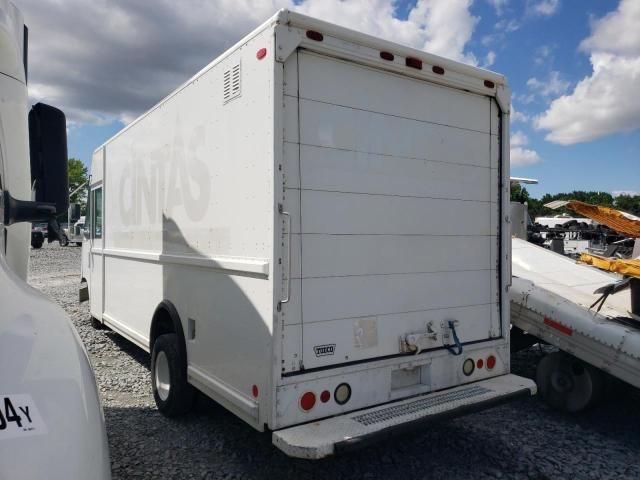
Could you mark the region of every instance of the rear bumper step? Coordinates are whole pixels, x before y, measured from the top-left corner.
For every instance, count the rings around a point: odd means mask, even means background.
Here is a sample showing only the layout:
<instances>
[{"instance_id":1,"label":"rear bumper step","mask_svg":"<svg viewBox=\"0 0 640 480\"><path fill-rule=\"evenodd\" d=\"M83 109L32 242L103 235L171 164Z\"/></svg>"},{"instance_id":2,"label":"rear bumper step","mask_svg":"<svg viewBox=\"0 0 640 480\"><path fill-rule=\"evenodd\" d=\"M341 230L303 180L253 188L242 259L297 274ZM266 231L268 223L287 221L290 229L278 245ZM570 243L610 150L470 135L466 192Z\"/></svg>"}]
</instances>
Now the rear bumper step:
<instances>
[{"instance_id":1,"label":"rear bumper step","mask_svg":"<svg viewBox=\"0 0 640 480\"><path fill-rule=\"evenodd\" d=\"M518 397L536 394L536 386L533 381L511 374L482 381L391 403L273 432L273 444L290 456L300 458L317 459L360 447L399 433L415 430L429 422L451 418L492 407Z\"/></svg>"}]
</instances>

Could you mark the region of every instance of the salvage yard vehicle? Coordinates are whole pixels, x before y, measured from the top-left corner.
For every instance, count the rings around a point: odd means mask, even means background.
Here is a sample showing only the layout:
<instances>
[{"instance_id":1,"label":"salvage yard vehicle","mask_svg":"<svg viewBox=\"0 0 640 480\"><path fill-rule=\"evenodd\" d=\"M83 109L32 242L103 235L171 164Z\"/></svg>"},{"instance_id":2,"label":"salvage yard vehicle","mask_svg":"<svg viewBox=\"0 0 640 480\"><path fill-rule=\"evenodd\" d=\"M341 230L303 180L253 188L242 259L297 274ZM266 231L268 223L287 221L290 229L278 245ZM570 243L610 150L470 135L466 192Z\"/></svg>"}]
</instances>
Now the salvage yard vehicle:
<instances>
[{"instance_id":1,"label":"salvage yard vehicle","mask_svg":"<svg viewBox=\"0 0 640 480\"><path fill-rule=\"evenodd\" d=\"M0 303L0 479L110 479L110 468L104 420L94 376L86 351L68 317L60 307L26 283L29 255L29 238L32 222L55 221L55 216L65 211L68 201L66 123L64 114L59 110L43 104L34 105L27 117L27 30L19 10L7 0L0 0ZM56 234L49 228L49 235Z\"/></svg>"},{"instance_id":2,"label":"salvage yard vehicle","mask_svg":"<svg viewBox=\"0 0 640 480\"><path fill-rule=\"evenodd\" d=\"M509 91L504 77L288 11L282 10L94 152L87 223L90 238L83 243L82 281L87 283L93 323L108 326L151 354L151 381L158 410L169 417L188 412L198 389L259 430L271 430L273 443L291 457L321 458L403 429L424 428L425 422L455 416L535 393L534 382L510 374L509 329L510 237L507 222L509 202Z\"/></svg>"}]
</instances>

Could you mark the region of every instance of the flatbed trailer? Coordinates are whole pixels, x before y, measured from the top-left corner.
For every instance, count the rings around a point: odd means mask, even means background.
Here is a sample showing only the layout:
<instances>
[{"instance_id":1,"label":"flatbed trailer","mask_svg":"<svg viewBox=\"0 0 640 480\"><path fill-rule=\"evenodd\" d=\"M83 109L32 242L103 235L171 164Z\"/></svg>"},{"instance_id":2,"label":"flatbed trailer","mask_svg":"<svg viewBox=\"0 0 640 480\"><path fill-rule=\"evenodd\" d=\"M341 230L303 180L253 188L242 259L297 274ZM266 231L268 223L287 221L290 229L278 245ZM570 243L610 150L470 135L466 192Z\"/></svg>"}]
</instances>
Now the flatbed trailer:
<instances>
[{"instance_id":1,"label":"flatbed trailer","mask_svg":"<svg viewBox=\"0 0 640 480\"><path fill-rule=\"evenodd\" d=\"M570 411L577 411L589 407L601 399L607 384L607 374L640 389L640 321L631 311L631 291L626 289L608 296L597 312L602 293L594 293L623 279L619 276L596 269L518 238L512 238L512 284L510 292L512 325L528 335L557 347L560 351L547 355L539 364L537 374L539 393L551 406ZM513 343L517 343L516 334L512 333Z\"/></svg>"}]
</instances>

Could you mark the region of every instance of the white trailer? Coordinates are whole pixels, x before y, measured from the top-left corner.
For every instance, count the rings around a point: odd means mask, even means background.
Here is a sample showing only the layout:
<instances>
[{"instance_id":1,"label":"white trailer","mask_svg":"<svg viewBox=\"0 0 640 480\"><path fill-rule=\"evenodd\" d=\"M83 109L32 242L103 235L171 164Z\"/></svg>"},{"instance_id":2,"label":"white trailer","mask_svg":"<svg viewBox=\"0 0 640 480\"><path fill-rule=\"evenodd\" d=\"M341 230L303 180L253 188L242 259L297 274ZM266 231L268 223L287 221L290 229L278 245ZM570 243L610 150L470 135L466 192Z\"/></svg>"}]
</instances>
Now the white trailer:
<instances>
[{"instance_id":1,"label":"white trailer","mask_svg":"<svg viewBox=\"0 0 640 480\"><path fill-rule=\"evenodd\" d=\"M104 418L93 372L86 350L66 313L48 298L27 284L31 221L46 221L65 211L68 201L66 126L64 115L56 109L38 103L27 116L27 47L28 31L19 10L8 0L0 0L0 479L105 480L110 479L110 467Z\"/></svg>"},{"instance_id":2,"label":"white trailer","mask_svg":"<svg viewBox=\"0 0 640 480\"><path fill-rule=\"evenodd\" d=\"M159 410L170 416L189 410L194 386L261 431L273 430L273 443L292 457L320 458L400 427L415 427L427 421L481 409L536 390L534 382L509 374L509 326L510 238L507 226L509 199L509 92L503 76L282 10L94 152L91 174L89 240L83 244L83 280L88 282L91 316L151 353L153 391Z\"/></svg>"},{"instance_id":3,"label":"white trailer","mask_svg":"<svg viewBox=\"0 0 640 480\"><path fill-rule=\"evenodd\" d=\"M606 287L621 281L621 277L591 267L518 238L513 238L513 284L510 291L512 324L523 332L558 348L562 352L553 352L542 359L537 370L537 382L542 398L553 407L568 411L579 411L595 404L602 398L607 384L605 372L640 389L640 317L632 312L632 292L627 288L603 297ZM602 305L597 301L602 298Z\"/></svg>"}]
</instances>

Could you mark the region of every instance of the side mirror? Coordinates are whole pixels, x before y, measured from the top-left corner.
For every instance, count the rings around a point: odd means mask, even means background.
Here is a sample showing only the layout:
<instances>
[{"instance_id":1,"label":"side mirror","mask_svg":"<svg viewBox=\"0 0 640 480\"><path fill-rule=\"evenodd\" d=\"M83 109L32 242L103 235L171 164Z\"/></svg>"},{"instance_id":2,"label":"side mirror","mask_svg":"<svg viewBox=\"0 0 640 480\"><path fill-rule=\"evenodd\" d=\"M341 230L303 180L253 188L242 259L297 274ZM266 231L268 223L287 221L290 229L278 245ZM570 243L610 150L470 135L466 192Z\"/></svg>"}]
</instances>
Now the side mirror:
<instances>
[{"instance_id":1,"label":"side mirror","mask_svg":"<svg viewBox=\"0 0 640 480\"><path fill-rule=\"evenodd\" d=\"M68 190L66 120L64 113L53 107L39 103L34 106L30 112L28 117L31 173L32 184L35 189L35 201L18 200L12 197L9 191L5 190L1 199L2 215L5 226L20 222L53 221L56 225L55 216L66 212L68 205Z\"/></svg>"},{"instance_id":2,"label":"side mirror","mask_svg":"<svg viewBox=\"0 0 640 480\"><path fill-rule=\"evenodd\" d=\"M69 203L67 142L66 129L66 119L64 113L58 109L38 102L29 113L29 140L32 183L35 189L35 198L36 202L55 204L55 216L67 211Z\"/></svg>"}]
</instances>

